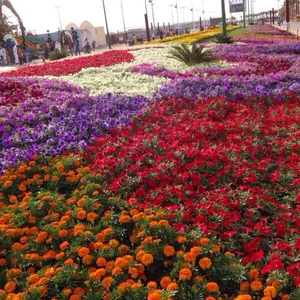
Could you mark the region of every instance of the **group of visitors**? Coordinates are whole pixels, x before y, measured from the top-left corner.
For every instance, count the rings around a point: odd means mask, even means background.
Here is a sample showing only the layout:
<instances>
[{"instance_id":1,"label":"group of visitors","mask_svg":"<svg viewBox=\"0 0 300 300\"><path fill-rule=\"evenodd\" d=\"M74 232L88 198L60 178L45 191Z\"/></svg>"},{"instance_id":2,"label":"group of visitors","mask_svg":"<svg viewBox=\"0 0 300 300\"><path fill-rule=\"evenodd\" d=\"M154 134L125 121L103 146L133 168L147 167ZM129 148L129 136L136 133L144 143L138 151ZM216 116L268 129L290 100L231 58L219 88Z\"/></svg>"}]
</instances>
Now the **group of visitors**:
<instances>
[{"instance_id":1,"label":"group of visitors","mask_svg":"<svg viewBox=\"0 0 300 300\"><path fill-rule=\"evenodd\" d=\"M31 50L28 45L18 45L13 41L9 39L7 39L4 43L0 44L0 65L5 66L5 65L14 64L18 64L22 65L28 63L30 60L30 54Z\"/></svg>"}]
</instances>

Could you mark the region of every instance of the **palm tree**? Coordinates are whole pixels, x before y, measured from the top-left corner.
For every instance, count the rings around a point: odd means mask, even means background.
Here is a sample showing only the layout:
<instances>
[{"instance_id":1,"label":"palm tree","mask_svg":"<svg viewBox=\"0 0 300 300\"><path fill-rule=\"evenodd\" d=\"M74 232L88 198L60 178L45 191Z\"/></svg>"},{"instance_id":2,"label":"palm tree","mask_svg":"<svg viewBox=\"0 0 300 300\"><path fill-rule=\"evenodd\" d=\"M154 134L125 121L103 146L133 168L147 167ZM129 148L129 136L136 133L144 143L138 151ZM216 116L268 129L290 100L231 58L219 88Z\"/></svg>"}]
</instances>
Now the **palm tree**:
<instances>
[{"instance_id":1,"label":"palm tree","mask_svg":"<svg viewBox=\"0 0 300 300\"><path fill-rule=\"evenodd\" d=\"M16 17L18 20L19 25L21 30L23 39L23 43L25 43L25 28L21 19L19 15L15 9L14 7L9 0L0 0L0 23L1 27L5 24L5 20L6 16L3 13L3 7L7 7Z\"/></svg>"}]
</instances>

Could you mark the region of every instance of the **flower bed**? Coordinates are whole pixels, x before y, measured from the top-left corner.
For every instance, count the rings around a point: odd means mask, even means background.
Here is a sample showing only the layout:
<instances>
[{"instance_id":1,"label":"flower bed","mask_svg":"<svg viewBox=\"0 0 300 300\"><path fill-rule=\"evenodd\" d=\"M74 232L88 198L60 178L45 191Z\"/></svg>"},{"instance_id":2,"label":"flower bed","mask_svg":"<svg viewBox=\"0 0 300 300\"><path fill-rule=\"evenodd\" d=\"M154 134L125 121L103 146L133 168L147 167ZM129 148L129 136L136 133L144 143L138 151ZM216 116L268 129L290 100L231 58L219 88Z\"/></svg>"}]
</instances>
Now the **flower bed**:
<instances>
[{"instance_id":1,"label":"flower bed","mask_svg":"<svg viewBox=\"0 0 300 300\"><path fill-rule=\"evenodd\" d=\"M298 300L300 296L299 250L300 242L299 120L299 65L297 41L284 36L284 43L280 42L280 31L270 30L275 42L268 46L268 34L258 38L252 35L238 39L245 45L214 45L213 50L221 59L221 63L190 68L168 58L168 48L139 48L132 51L110 51L88 64L86 57L78 58L74 68L67 59L65 71L58 62L49 63L49 69L23 67L9 75L65 75L57 78L1 77L0 136L1 149L0 204L0 299L133 299L278 300ZM103 58L115 66L103 66Z\"/></svg>"}]
</instances>

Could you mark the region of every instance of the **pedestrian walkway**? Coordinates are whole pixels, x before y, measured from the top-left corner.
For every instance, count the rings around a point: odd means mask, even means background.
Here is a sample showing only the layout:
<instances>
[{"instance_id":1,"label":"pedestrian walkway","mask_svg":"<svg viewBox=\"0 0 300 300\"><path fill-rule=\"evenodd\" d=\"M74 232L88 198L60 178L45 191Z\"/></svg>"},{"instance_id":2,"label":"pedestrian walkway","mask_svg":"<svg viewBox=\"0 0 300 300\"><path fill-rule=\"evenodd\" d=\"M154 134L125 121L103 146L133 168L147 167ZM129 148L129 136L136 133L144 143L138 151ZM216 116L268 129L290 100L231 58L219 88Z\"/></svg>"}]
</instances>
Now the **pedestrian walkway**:
<instances>
[{"instance_id":1,"label":"pedestrian walkway","mask_svg":"<svg viewBox=\"0 0 300 300\"><path fill-rule=\"evenodd\" d=\"M298 37L299 39L300 33L300 22L290 22L289 25L289 29L287 23L285 22L280 26L279 26L276 24L272 25L275 27L282 30L288 31L292 34Z\"/></svg>"}]
</instances>

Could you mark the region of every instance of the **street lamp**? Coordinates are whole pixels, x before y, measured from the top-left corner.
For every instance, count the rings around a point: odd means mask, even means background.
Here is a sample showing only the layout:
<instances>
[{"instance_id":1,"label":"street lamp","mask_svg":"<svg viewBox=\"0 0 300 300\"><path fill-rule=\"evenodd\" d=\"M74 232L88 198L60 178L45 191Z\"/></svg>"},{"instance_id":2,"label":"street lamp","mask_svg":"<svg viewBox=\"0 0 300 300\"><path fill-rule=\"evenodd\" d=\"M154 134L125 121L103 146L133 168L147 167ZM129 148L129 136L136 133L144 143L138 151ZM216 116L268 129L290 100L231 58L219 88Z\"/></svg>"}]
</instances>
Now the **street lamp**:
<instances>
[{"instance_id":1,"label":"street lamp","mask_svg":"<svg viewBox=\"0 0 300 300\"><path fill-rule=\"evenodd\" d=\"M145 20L146 28L147 40L149 43L150 39L150 33L148 20L147 5L146 0L144 0L145 6Z\"/></svg>"},{"instance_id":2,"label":"street lamp","mask_svg":"<svg viewBox=\"0 0 300 300\"><path fill-rule=\"evenodd\" d=\"M104 15L105 19L106 26L108 45L109 49L111 49L110 37L109 33L107 20L106 13L105 5L104 0L102 0L103 6Z\"/></svg>"},{"instance_id":3,"label":"street lamp","mask_svg":"<svg viewBox=\"0 0 300 300\"><path fill-rule=\"evenodd\" d=\"M174 27L174 23L173 12L173 8L172 10L173 6L176 6L173 4L168 5L171 7L171 11L172 21L173 29Z\"/></svg>"},{"instance_id":4,"label":"street lamp","mask_svg":"<svg viewBox=\"0 0 300 300\"><path fill-rule=\"evenodd\" d=\"M183 14L183 27L185 30L185 24L184 11L185 7L181 7Z\"/></svg>"},{"instance_id":5,"label":"street lamp","mask_svg":"<svg viewBox=\"0 0 300 300\"><path fill-rule=\"evenodd\" d=\"M202 0L202 5L203 9L202 13L203 15L204 29L205 31L206 26L205 15L204 2L204 0Z\"/></svg>"},{"instance_id":6,"label":"street lamp","mask_svg":"<svg viewBox=\"0 0 300 300\"><path fill-rule=\"evenodd\" d=\"M154 6L153 0L149 0L149 2L152 6L152 12L153 22L153 26L154 32L156 30L155 23L154 13L153 4Z\"/></svg>"},{"instance_id":7,"label":"street lamp","mask_svg":"<svg viewBox=\"0 0 300 300\"><path fill-rule=\"evenodd\" d=\"M61 6L60 4L59 6L55 6L57 10L58 16L60 27L61 30L63 30L61 21L59 9Z\"/></svg>"},{"instance_id":8,"label":"street lamp","mask_svg":"<svg viewBox=\"0 0 300 300\"><path fill-rule=\"evenodd\" d=\"M177 31L179 28L179 19L178 6L177 0L176 1L175 7L177 10Z\"/></svg>"},{"instance_id":9,"label":"street lamp","mask_svg":"<svg viewBox=\"0 0 300 300\"><path fill-rule=\"evenodd\" d=\"M127 43L127 36L125 23L124 14L123 8L123 4L122 0L120 0L121 8L123 23L124 33L124 37L126 41L126 45Z\"/></svg>"},{"instance_id":10,"label":"street lamp","mask_svg":"<svg viewBox=\"0 0 300 300\"><path fill-rule=\"evenodd\" d=\"M191 9L192 15L192 19L193 29L195 29L194 14L193 0L191 0L191 7L192 5Z\"/></svg>"}]
</instances>

